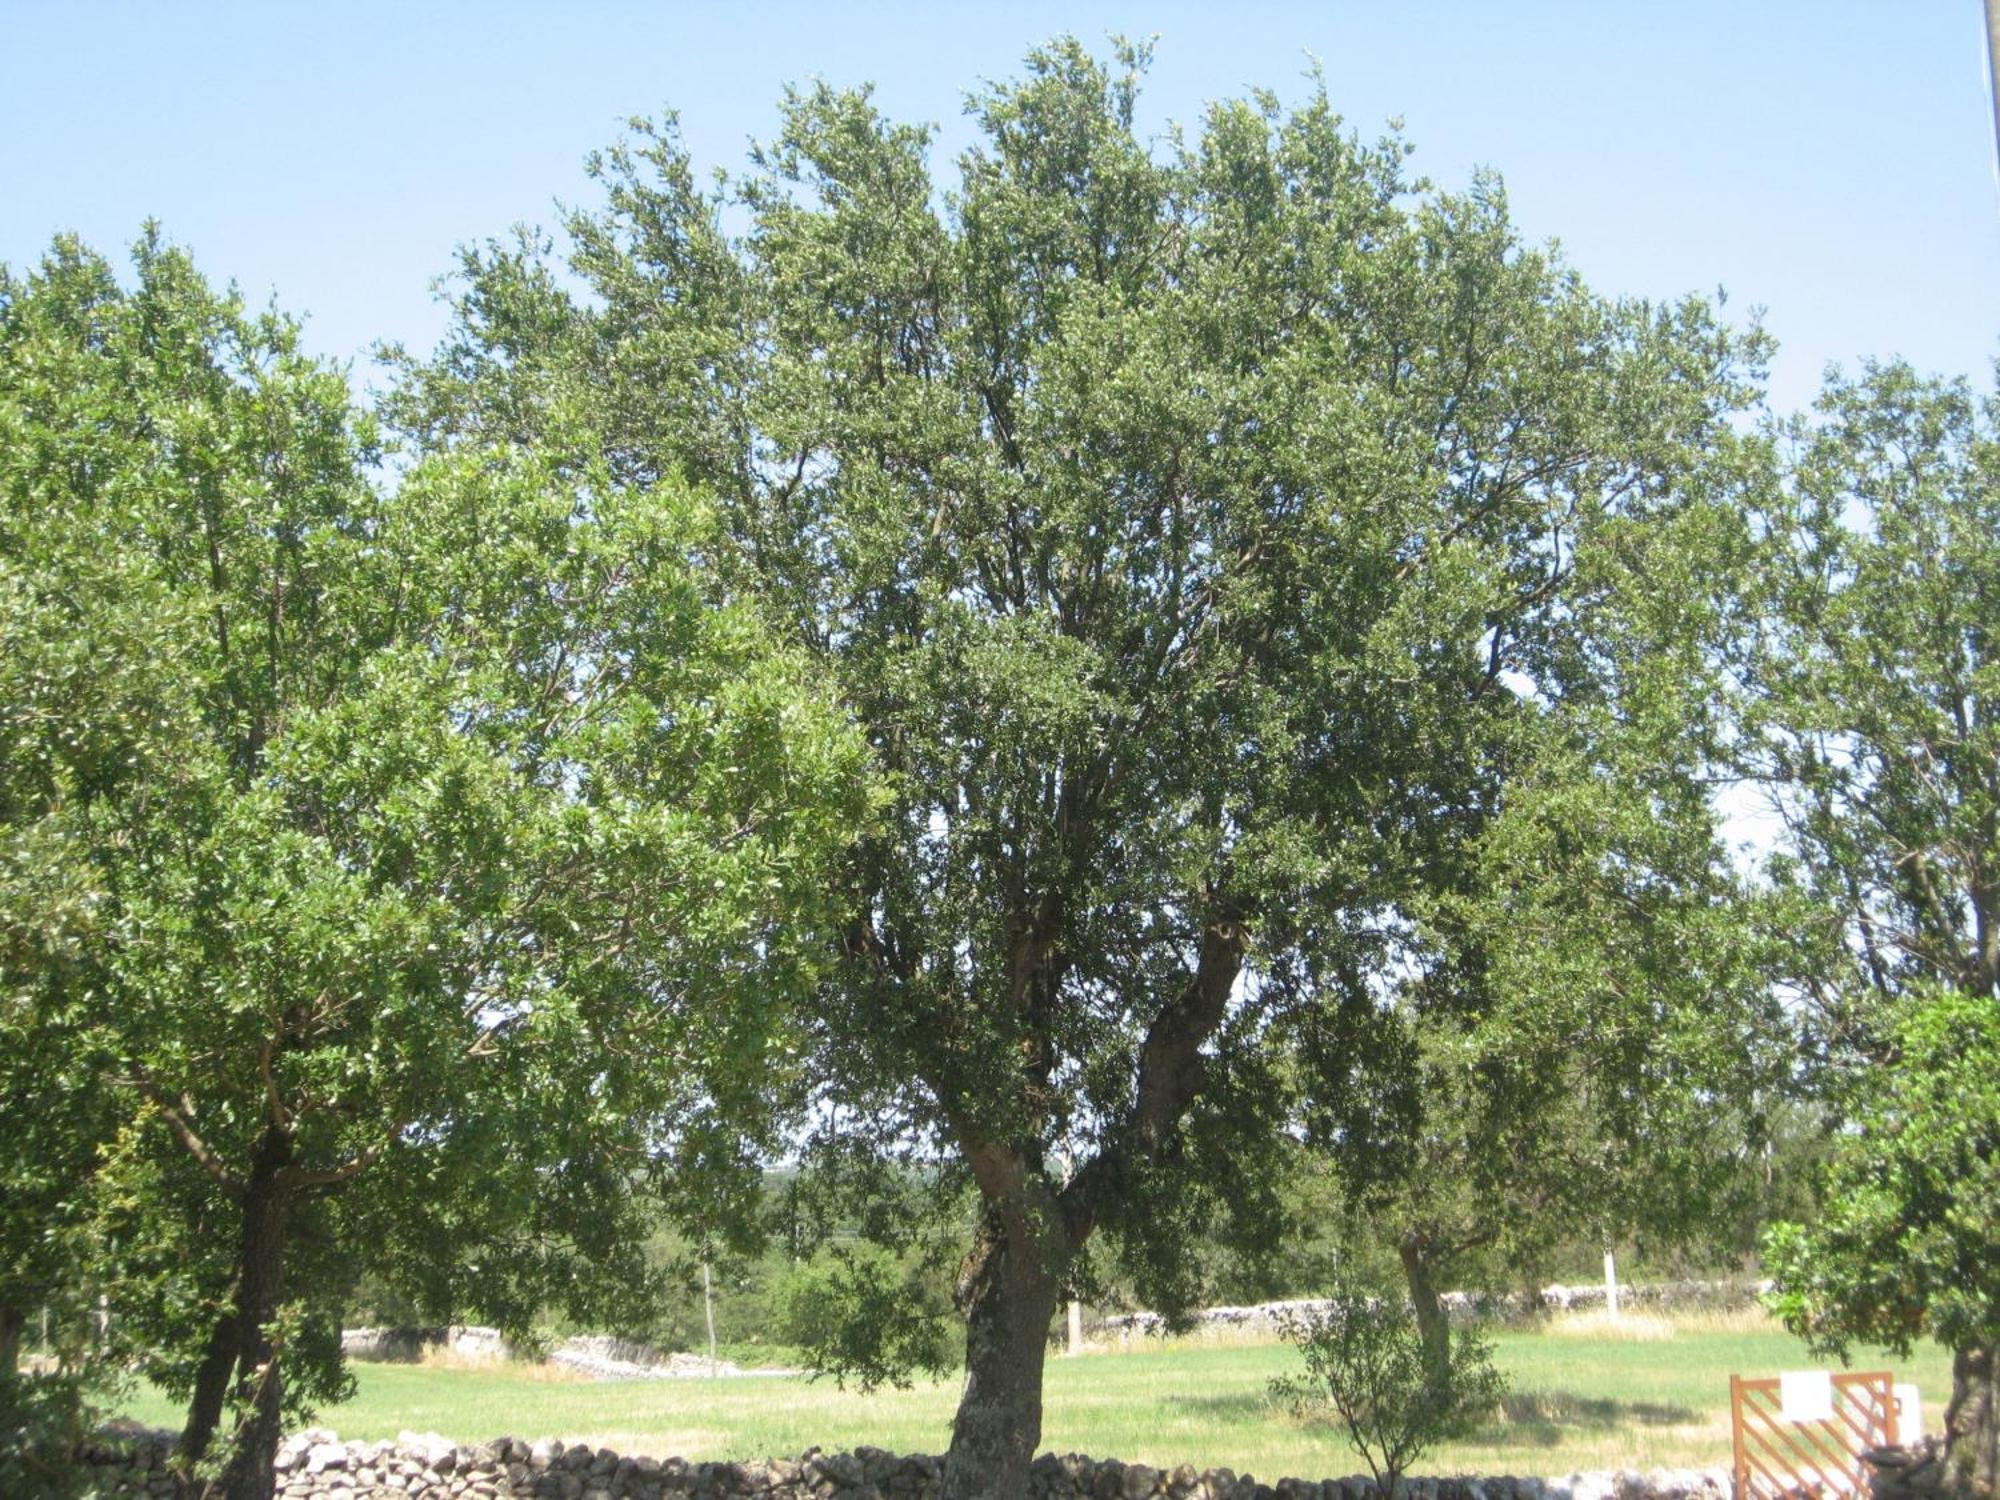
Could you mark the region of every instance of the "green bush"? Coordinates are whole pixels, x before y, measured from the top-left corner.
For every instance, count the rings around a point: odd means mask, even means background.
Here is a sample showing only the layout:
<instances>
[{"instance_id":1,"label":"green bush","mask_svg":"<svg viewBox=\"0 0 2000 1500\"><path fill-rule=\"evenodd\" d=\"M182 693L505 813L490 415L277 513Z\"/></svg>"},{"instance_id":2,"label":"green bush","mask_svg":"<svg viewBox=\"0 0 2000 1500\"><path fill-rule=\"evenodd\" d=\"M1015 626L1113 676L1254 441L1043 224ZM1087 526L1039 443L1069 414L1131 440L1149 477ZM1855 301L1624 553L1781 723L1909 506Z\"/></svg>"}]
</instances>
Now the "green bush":
<instances>
[{"instance_id":1,"label":"green bush","mask_svg":"<svg viewBox=\"0 0 2000 1500\"><path fill-rule=\"evenodd\" d=\"M1433 1364L1413 1312L1398 1298L1372 1295L1357 1282L1338 1282L1321 1309L1295 1315L1285 1322L1286 1337L1302 1352L1306 1374L1272 1381L1271 1392L1305 1420L1337 1418L1385 1497L1393 1497L1399 1478L1425 1449L1460 1432L1496 1405L1505 1388L1505 1378L1491 1365L1491 1345L1474 1329L1453 1329L1443 1362Z\"/></svg>"},{"instance_id":2,"label":"green bush","mask_svg":"<svg viewBox=\"0 0 2000 1500\"><path fill-rule=\"evenodd\" d=\"M89 1419L83 1381L60 1375L14 1375L0 1372L0 1495L52 1499L80 1494L84 1476L74 1454Z\"/></svg>"}]
</instances>

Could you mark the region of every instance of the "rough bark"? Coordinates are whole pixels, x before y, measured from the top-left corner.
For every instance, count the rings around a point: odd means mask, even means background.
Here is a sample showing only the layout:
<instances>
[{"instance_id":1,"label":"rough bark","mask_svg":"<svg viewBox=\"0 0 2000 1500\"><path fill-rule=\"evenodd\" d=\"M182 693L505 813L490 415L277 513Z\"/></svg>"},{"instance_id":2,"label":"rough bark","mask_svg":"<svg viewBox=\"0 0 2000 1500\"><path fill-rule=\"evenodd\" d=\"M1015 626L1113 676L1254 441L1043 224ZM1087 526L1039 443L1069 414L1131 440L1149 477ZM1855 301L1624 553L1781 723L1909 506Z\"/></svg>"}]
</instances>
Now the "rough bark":
<instances>
[{"instance_id":1,"label":"rough bark","mask_svg":"<svg viewBox=\"0 0 2000 1500\"><path fill-rule=\"evenodd\" d=\"M1991 1498L2000 1494L2000 1346L1989 1344L1953 1351L1953 1392L1945 1414L1946 1472L1954 1493Z\"/></svg>"},{"instance_id":2,"label":"rough bark","mask_svg":"<svg viewBox=\"0 0 2000 1500\"><path fill-rule=\"evenodd\" d=\"M268 1329L282 1301L288 1192L278 1179L293 1155L289 1132L272 1124L261 1139L239 1197L242 1217L229 1306L218 1318L199 1368L180 1448L182 1461L191 1465L208 1453L220 1422L225 1400L232 1389L242 1412L220 1477L204 1491L213 1500L268 1500L273 1492L276 1449L281 1435L282 1375Z\"/></svg>"},{"instance_id":3,"label":"rough bark","mask_svg":"<svg viewBox=\"0 0 2000 1500\"><path fill-rule=\"evenodd\" d=\"M1247 930L1232 912L1204 925L1197 967L1152 1021L1140 1046L1134 1110L1109 1141L1058 1190L1040 1171L1040 1152L981 1137L973 1121L948 1107L961 1150L986 1203L979 1234L959 1279L958 1301L967 1321L967 1374L945 1467L943 1500L1027 1500L1030 1465L1040 1440L1043 1373L1052 1323L1070 1259L1120 1197L1123 1171L1168 1149L1190 1104L1204 1087L1208 1073L1201 1049L1222 1021L1247 948ZM949 1102L951 1091L932 1082L933 1093Z\"/></svg>"},{"instance_id":4,"label":"rough bark","mask_svg":"<svg viewBox=\"0 0 2000 1500\"><path fill-rule=\"evenodd\" d=\"M277 1179L291 1159L292 1145L289 1133L273 1125L262 1139L248 1185L237 1277L235 1395L243 1415L232 1438L231 1451L220 1481L210 1492L224 1500L270 1500L274 1489L276 1452L280 1437L283 1380L278 1355L269 1338L269 1325L282 1301L287 1194Z\"/></svg>"},{"instance_id":5,"label":"rough bark","mask_svg":"<svg viewBox=\"0 0 2000 1500\"><path fill-rule=\"evenodd\" d=\"M219 1423L237 1353L238 1342L232 1292L232 1307L219 1316L197 1370L188 1414L179 1443L179 1452L186 1461L192 1463L205 1455Z\"/></svg>"},{"instance_id":6,"label":"rough bark","mask_svg":"<svg viewBox=\"0 0 2000 1500\"><path fill-rule=\"evenodd\" d=\"M1406 1237L1399 1243L1399 1253L1411 1302L1424 1346L1427 1365L1435 1378L1450 1366L1450 1332L1448 1316L1436 1289L1424 1245L1415 1237Z\"/></svg>"},{"instance_id":7,"label":"rough bark","mask_svg":"<svg viewBox=\"0 0 2000 1500\"><path fill-rule=\"evenodd\" d=\"M27 1311L0 1303L0 1380L10 1380L20 1373L20 1341L29 1324Z\"/></svg>"},{"instance_id":8,"label":"rough bark","mask_svg":"<svg viewBox=\"0 0 2000 1500\"><path fill-rule=\"evenodd\" d=\"M943 1479L943 1500L1026 1500L1030 1468L1041 1434L1043 1373L1051 1322L1059 1298L1060 1281L1044 1250L1016 1217L990 1207L960 1279L959 1297L967 1322L967 1380L956 1414ZM1006 1218L1017 1220L1011 1233Z\"/></svg>"},{"instance_id":9,"label":"rough bark","mask_svg":"<svg viewBox=\"0 0 2000 1500\"><path fill-rule=\"evenodd\" d=\"M20 1354L26 1322L25 1310L9 1305L0 1304L0 1381L10 1380L19 1372Z\"/></svg>"}]
</instances>

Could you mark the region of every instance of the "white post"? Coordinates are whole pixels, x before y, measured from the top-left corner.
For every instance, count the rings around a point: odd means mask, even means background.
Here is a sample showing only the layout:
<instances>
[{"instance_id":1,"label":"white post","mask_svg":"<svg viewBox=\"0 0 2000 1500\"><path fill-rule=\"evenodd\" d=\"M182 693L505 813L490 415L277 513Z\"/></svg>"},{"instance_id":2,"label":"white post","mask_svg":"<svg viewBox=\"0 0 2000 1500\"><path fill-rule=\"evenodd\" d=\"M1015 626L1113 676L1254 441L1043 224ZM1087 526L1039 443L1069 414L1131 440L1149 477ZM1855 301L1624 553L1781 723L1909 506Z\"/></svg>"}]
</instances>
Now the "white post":
<instances>
[{"instance_id":1,"label":"white post","mask_svg":"<svg viewBox=\"0 0 2000 1500\"><path fill-rule=\"evenodd\" d=\"M1608 1243L1605 1249L1603 1262L1607 1315L1610 1321L1616 1322L1620 1318L1619 1295L1614 1254Z\"/></svg>"},{"instance_id":2,"label":"white post","mask_svg":"<svg viewBox=\"0 0 2000 1500\"><path fill-rule=\"evenodd\" d=\"M719 1371L711 1275L709 1262L705 1257L702 1263L702 1276L709 1357L711 1364L710 1377L716 1377Z\"/></svg>"},{"instance_id":3,"label":"white post","mask_svg":"<svg viewBox=\"0 0 2000 1500\"><path fill-rule=\"evenodd\" d=\"M1067 1302L1066 1317L1066 1356L1075 1356L1081 1353L1083 1348L1081 1315L1082 1311L1080 1302L1073 1298ZM1074 1168L1072 1156L1066 1147L1057 1149L1056 1156L1061 1174L1062 1185L1067 1186L1072 1177Z\"/></svg>"}]
</instances>

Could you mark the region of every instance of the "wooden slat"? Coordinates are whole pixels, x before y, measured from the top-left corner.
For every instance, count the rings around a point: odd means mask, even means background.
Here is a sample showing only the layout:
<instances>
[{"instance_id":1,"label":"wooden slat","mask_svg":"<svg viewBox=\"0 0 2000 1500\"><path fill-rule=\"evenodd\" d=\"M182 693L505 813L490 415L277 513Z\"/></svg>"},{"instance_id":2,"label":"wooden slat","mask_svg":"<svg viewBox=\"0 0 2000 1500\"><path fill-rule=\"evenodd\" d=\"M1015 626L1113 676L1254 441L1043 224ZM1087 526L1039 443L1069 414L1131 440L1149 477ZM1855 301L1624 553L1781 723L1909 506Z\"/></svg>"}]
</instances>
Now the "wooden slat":
<instances>
[{"instance_id":1,"label":"wooden slat","mask_svg":"<svg viewBox=\"0 0 2000 1500\"><path fill-rule=\"evenodd\" d=\"M1751 1488L1748 1466L1745 1456L1743 1434L1744 1426L1743 1411L1745 1382L1733 1372L1730 1378L1731 1394L1732 1474L1734 1500L1751 1500L1750 1492Z\"/></svg>"},{"instance_id":2,"label":"wooden slat","mask_svg":"<svg viewBox=\"0 0 2000 1500\"><path fill-rule=\"evenodd\" d=\"M1761 1475L1771 1486L1771 1493L1774 1498L1785 1494L1788 1489L1793 1487L1793 1482L1774 1473L1755 1458L1746 1454L1745 1476ZM1754 1493L1756 1487L1754 1482L1746 1485L1746 1489ZM1738 1500L1751 1500L1751 1495L1747 1494Z\"/></svg>"},{"instance_id":3,"label":"wooden slat","mask_svg":"<svg viewBox=\"0 0 2000 1500\"><path fill-rule=\"evenodd\" d=\"M1756 1500L1766 1485L1772 1500L1786 1500L1800 1490L1842 1491L1865 1496L1869 1476L1859 1453L1893 1438L1893 1373L1869 1371L1833 1374L1834 1416L1814 1423L1791 1423L1782 1416L1782 1383L1776 1378L1749 1379L1731 1375L1733 1476L1739 1500Z\"/></svg>"},{"instance_id":4,"label":"wooden slat","mask_svg":"<svg viewBox=\"0 0 2000 1500\"><path fill-rule=\"evenodd\" d=\"M1774 1433L1768 1434L1746 1427L1746 1451L1753 1447L1760 1448L1770 1461L1770 1467L1779 1473L1792 1476L1790 1480L1776 1479L1781 1491L1795 1486L1800 1480L1802 1469L1811 1468L1816 1477L1823 1477L1822 1466L1809 1456L1781 1444L1786 1435Z\"/></svg>"},{"instance_id":5,"label":"wooden slat","mask_svg":"<svg viewBox=\"0 0 2000 1500\"><path fill-rule=\"evenodd\" d=\"M1753 1452L1748 1455L1750 1470L1754 1477L1761 1477L1768 1487L1774 1500L1778 1500L1803 1486L1804 1482L1794 1470L1784 1464L1769 1464Z\"/></svg>"},{"instance_id":6,"label":"wooden slat","mask_svg":"<svg viewBox=\"0 0 2000 1500\"><path fill-rule=\"evenodd\" d=\"M1836 1418L1859 1444L1850 1448L1856 1454L1885 1440L1876 1438L1875 1423L1856 1420L1849 1406L1836 1404Z\"/></svg>"}]
</instances>

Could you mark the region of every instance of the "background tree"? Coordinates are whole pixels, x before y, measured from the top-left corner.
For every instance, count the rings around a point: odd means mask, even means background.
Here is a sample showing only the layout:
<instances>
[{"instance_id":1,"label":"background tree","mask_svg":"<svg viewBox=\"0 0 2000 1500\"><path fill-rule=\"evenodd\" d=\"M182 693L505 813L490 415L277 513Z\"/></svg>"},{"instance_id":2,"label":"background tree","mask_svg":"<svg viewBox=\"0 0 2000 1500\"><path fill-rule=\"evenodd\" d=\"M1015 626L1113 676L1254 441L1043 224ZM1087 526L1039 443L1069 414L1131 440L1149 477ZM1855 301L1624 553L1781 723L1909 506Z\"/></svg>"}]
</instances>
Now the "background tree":
<instances>
[{"instance_id":1,"label":"background tree","mask_svg":"<svg viewBox=\"0 0 2000 1500\"><path fill-rule=\"evenodd\" d=\"M606 202L568 222L579 300L536 238L467 253L452 336L430 363L406 363L394 417L434 448L540 438L552 398L592 411L612 475L636 490L682 473L722 495L737 576L754 585L859 716L894 791L889 816L850 866L839 962L815 1004L822 1129L850 1149L940 1162L979 1192L979 1226L957 1276L968 1368L946 1471L948 1494L1023 1494L1040 1428L1041 1363L1057 1298L1086 1280L1093 1239L1149 1304L1172 1312L1203 1295L1187 1245L1220 1215L1238 1241L1272 1234L1280 1217L1266 1170L1288 1113L1272 1043L1283 1019L1312 1005L1360 1005L1403 926L1412 804L1523 710L1509 674L1536 680L1560 657L1581 673L1601 647L1571 559L1616 532L1635 558L1607 587L1658 594L1673 575L1648 558L1651 521L1704 503L1704 456L1749 391L1739 360L1756 355L1701 305L1608 304L1513 235L1496 182L1436 195L1404 174L1406 145L1354 139L1319 92L1289 113L1266 95L1213 107L1192 136L1149 147L1132 123L1141 53L1124 48L1117 73L1066 41L1031 54L1022 80L980 91L969 104L980 137L948 192L931 178L927 131L883 119L865 95L817 87L787 95L781 130L733 189L749 228L732 240L669 126L647 127L594 163Z\"/></svg>"},{"instance_id":2,"label":"background tree","mask_svg":"<svg viewBox=\"0 0 2000 1500\"><path fill-rule=\"evenodd\" d=\"M1867 365L1858 379L1832 378L1813 421L1791 426L1786 476L1767 503L1768 589L1749 601L1753 651L1745 663L1751 769L1768 784L1784 836L1773 870L1778 893L1793 904L1796 957L1791 976L1814 1063L1810 1080L1835 1111L1863 1121L1904 1107L1921 1112L1931 1086L1918 1076L1932 1050L1903 1057L1907 1009L1920 995L1954 991L1965 1018L2000 1006L2000 658L1994 649L2000 597L2000 401L1975 398L1965 381L1924 380L1903 364ZM1999 1418L1991 1394L1996 1348L1991 1328L1938 1307L1931 1328L1954 1342L1954 1383L1949 1437L1991 1468ZM1896 1156L1868 1143L1843 1156L1830 1181L1847 1213L1864 1181L1908 1181ZM1931 1205L1926 1216L1984 1212L1979 1171L1927 1180L1940 1192L1967 1194L1960 1206ZM1913 1290L1932 1296L1944 1288L1911 1268ZM1972 1299L1991 1296L1991 1281L1961 1288ZM1865 1299L1849 1310L1856 1323L1875 1316ZM1960 1144L1978 1157L1976 1124Z\"/></svg>"},{"instance_id":3,"label":"background tree","mask_svg":"<svg viewBox=\"0 0 2000 1500\"><path fill-rule=\"evenodd\" d=\"M1369 1000L1305 1015L1299 1040L1308 1127L1327 1155L1360 1235L1392 1248L1434 1361L1450 1349L1443 1290L1539 1273L1581 1233L1604 1244L1639 1231L1688 1245L1752 1183L1765 1106L1785 1080L1790 1040L1769 994L1769 959L1751 898L1733 872L1712 803L1716 613L1691 608L1706 573L1724 575L1743 551L1741 529L1700 514L1704 536L1654 537L1652 564L1684 568L1667 609L1621 586L1610 593L1628 618L1597 623L1619 658L1569 682L1546 674L1507 743L1495 735L1484 763L1463 775L1472 795L1433 798L1410 826L1428 830L1429 849L1404 906L1412 924L1394 968L1358 977ZM1587 548L1575 562L1588 575L1606 562ZM1361 1046L1350 1028L1380 1039Z\"/></svg>"},{"instance_id":4,"label":"background tree","mask_svg":"<svg viewBox=\"0 0 2000 1500\"><path fill-rule=\"evenodd\" d=\"M1893 1055L1871 1072L1848 1131L1839 1135L1825 1180L1820 1216L1810 1225L1775 1225L1767 1240L1767 1262L1777 1286L1775 1308L1787 1325L1821 1351L1844 1358L1855 1340L1884 1344L1905 1356L1917 1338L1930 1335L1954 1351L1954 1390L1945 1418L1948 1477L1963 1494L1992 1495L2000 1481L2000 1456L1995 1443L2000 1378L1990 1354L2000 1336L2000 1061L2000 1008L1981 998L1945 992L1912 996L1891 1031Z\"/></svg>"},{"instance_id":5,"label":"background tree","mask_svg":"<svg viewBox=\"0 0 2000 1500\"><path fill-rule=\"evenodd\" d=\"M340 1389L334 1300L362 1258L391 1273L446 1277L476 1248L480 1298L520 1317L546 1296L553 1269L637 1270L618 1205L645 1179L754 1182L784 993L801 979L830 856L866 818L863 751L786 655L695 566L712 526L679 488L600 495L504 451L445 460L409 473L390 495L367 483L368 428L351 414L343 376L300 355L293 326L212 294L183 254L147 235L128 294L103 263L66 242L8 296L0 345L7 580L73 641L77 675L126 670L136 605L143 605L153 719L117 715L135 746L107 783L84 777L63 677L36 675L7 707L16 746L57 770L11 829L18 884L88 889L95 923L72 1021L129 1103L96 1215L131 1311L154 1337L156 1374L191 1400L182 1459L200 1460L232 1398L243 1412L217 1484L230 1497L268 1494L281 1411ZM31 1026L71 1020L45 1006Z\"/></svg>"}]
</instances>

